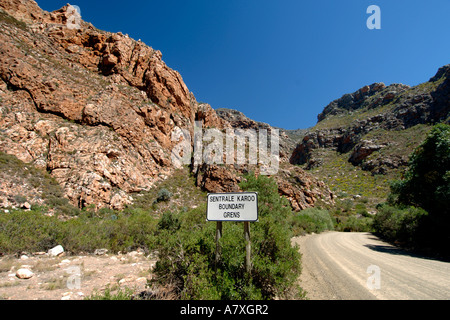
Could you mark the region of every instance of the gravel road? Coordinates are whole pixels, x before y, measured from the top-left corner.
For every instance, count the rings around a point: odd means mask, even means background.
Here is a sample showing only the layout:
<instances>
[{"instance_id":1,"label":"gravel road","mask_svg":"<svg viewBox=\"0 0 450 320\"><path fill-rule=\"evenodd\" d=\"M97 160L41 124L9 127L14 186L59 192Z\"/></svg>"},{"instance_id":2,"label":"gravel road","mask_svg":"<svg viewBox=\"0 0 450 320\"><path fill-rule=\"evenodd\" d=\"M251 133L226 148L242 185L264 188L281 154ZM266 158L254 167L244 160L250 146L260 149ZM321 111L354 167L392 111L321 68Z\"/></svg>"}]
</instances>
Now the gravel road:
<instances>
[{"instance_id":1,"label":"gravel road","mask_svg":"<svg viewBox=\"0 0 450 320\"><path fill-rule=\"evenodd\" d=\"M376 299L399 300L428 300L433 299L446 300L450 299L450 263L421 257L399 249L383 241L369 233L355 233L327 232L323 233L293 238L293 242L299 244L302 255L302 264L303 270L300 279L302 288L307 292L307 298L314 300L359 300Z\"/></svg>"}]
</instances>

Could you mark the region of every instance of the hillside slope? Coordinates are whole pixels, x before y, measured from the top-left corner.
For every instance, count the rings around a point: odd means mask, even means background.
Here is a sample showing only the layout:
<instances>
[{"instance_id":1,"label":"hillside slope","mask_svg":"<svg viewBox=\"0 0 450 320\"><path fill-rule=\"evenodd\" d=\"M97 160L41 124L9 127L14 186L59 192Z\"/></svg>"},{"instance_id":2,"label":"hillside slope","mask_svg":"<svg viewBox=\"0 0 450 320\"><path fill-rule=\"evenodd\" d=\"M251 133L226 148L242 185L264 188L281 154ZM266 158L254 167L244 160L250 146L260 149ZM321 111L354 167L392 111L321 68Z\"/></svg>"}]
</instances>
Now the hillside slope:
<instances>
[{"instance_id":1,"label":"hillside slope","mask_svg":"<svg viewBox=\"0 0 450 320\"><path fill-rule=\"evenodd\" d=\"M290 158L290 162L305 168L327 182L336 194L369 197L375 202L384 200L389 189L389 181L399 177L407 165L409 155L425 138L433 124L441 122L450 123L450 64L440 68L429 81L413 87L397 84L387 86L382 83L376 83L345 95L327 105L318 116L318 122L296 146Z\"/></svg>"}]
</instances>

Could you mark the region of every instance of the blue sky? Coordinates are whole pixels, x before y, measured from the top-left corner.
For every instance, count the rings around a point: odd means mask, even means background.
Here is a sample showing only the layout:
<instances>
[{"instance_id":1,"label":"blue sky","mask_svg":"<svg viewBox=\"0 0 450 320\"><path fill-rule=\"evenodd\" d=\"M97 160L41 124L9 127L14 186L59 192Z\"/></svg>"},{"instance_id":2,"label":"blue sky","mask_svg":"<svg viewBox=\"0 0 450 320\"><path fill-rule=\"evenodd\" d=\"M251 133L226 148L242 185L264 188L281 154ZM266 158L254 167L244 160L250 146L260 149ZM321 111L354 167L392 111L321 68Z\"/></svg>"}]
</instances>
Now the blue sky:
<instances>
[{"instance_id":1,"label":"blue sky","mask_svg":"<svg viewBox=\"0 0 450 320\"><path fill-rule=\"evenodd\" d=\"M209 103L214 109L223 107L237 109L252 119L287 129L307 128L317 123L317 116L329 102L373 82L396 83L415 85L429 80L441 66L450 63L450 0L417 1L413 0L317 0L313 1L287 0L272 1L260 0L191 0L147 1L36 0L42 9L52 11L60 8L68 2L81 8L82 19L103 30L127 34L162 52L164 62L170 67L180 72L186 84L198 100ZM381 29L369 30L365 24L370 15L365 12L370 4L381 8Z\"/></svg>"}]
</instances>

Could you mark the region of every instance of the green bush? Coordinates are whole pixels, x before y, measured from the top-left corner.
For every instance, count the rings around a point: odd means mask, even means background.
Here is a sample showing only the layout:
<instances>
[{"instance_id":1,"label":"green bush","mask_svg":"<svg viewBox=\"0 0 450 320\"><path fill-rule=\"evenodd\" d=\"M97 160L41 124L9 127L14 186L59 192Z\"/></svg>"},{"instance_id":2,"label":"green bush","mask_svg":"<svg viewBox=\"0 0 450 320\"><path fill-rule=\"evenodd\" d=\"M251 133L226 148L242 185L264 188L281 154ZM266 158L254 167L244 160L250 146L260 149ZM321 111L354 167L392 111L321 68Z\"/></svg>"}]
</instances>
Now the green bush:
<instances>
[{"instance_id":1,"label":"green bush","mask_svg":"<svg viewBox=\"0 0 450 320\"><path fill-rule=\"evenodd\" d=\"M373 219L370 217L358 217L353 215L351 216L342 218L340 222L336 227L337 232L338 231L349 232L370 232L374 229L372 227Z\"/></svg>"},{"instance_id":2,"label":"green bush","mask_svg":"<svg viewBox=\"0 0 450 320\"><path fill-rule=\"evenodd\" d=\"M353 201L349 199L344 199L346 200L341 201L342 209L345 212L350 212L352 210L353 206Z\"/></svg>"},{"instance_id":3,"label":"green bush","mask_svg":"<svg viewBox=\"0 0 450 320\"><path fill-rule=\"evenodd\" d=\"M333 222L328 210L313 208L309 208L304 210L303 210L293 216L292 221L292 226L294 235L301 235L307 233L319 233L326 230L334 230Z\"/></svg>"},{"instance_id":4,"label":"green bush","mask_svg":"<svg viewBox=\"0 0 450 320\"><path fill-rule=\"evenodd\" d=\"M187 212L180 212L178 216L181 223L180 228L174 231L164 228L159 231L159 260L156 265L155 271L157 275L156 282L160 285L170 285L178 289L176 293L181 299L270 299L277 297L283 298L291 294L301 297L301 292L296 283L300 270L300 255L297 249L291 246L290 218L292 214L290 207L285 199L280 197L274 180L264 176L246 175L241 185L244 190L258 192L259 214L259 222L251 223L252 269L250 274L246 273L244 264L245 248L243 229L243 223L223 222L223 236L220 241L221 249L221 261L215 265L215 223L205 221L206 206L202 206Z\"/></svg>"},{"instance_id":5,"label":"green bush","mask_svg":"<svg viewBox=\"0 0 450 320\"><path fill-rule=\"evenodd\" d=\"M384 236L389 240L405 242L418 248L449 257L448 243L450 242L450 234L447 229L450 221L450 125L442 123L434 126L425 140L411 155L407 169L402 180L393 181L391 185L391 192L388 198L388 206L382 206L376 220L376 229L380 235ZM423 209L414 209L410 207L423 208Z\"/></svg>"},{"instance_id":6,"label":"green bush","mask_svg":"<svg viewBox=\"0 0 450 320\"><path fill-rule=\"evenodd\" d=\"M109 286L108 285L103 292L95 291L89 296L84 299L85 300L130 300L134 298L134 291L131 289L127 287L123 288L119 287L115 290L114 290Z\"/></svg>"},{"instance_id":7,"label":"green bush","mask_svg":"<svg viewBox=\"0 0 450 320\"><path fill-rule=\"evenodd\" d=\"M364 217L371 217L371 216L368 212L365 205L361 203L355 205L356 214L357 214Z\"/></svg>"},{"instance_id":8,"label":"green bush","mask_svg":"<svg viewBox=\"0 0 450 320\"><path fill-rule=\"evenodd\" d=\"M18 211L14 211L10 213L0 213L0 252L5 253L18 253L22 251L26 251L30 252L47 250L56 245L56 241L61 223L56 218L44 216L40 211L29 211L31 212Z\"/></svg>"},{"instance_id":9,"label":"green bush","mask_svg":"<svg viewBox=\"0 0 450 320\"><path fill-rule=\"evenodd\" d=\"M172 197L172 193L167 190L166 188L162 188L162 189L158 191L157 197L155 201L155 203L161 202L163 201L167 201Z\"/></svg>"},{"instance_id":10,"label":"green bush","mask_svg":"<svg viewBox=\"0 0 450 320\"><path fill-rule=\"evenodd\" d=\"M450 125L442 124L437 124L431 131L424 142L411 154L407 170L403 180L392 183L390 199L392 203L422 207L439 220L449 222L450 206Z\"/></svg>"},{"instance_id":11,"label":"green bush","mask_svg":"<svg viewBox=\"0 0 450 320\"><path fill-rule=\"evenodd\" d=\"M63 221L55 217L50 217L43 214L43 209L38 207L28 211L15 210L10 213L0 213L0 252L10 254L26 251L32 252L39 251L45 251L59 244L63 246L65 250L75 254L81 252L93 252L99 248L106 248L113 252L133 250L137 248L142 248L148 250L154 249L156 244L155 235L158 221L146 212L135 212L128 214L119 213L103 217L93 217L88 213L84 213L75 218Z\"/></svg>"},{"instance_id":12,"label":"green bush","mask_svg":"<svg viewBox=\"0 0 450 320\"><path fill-rule=\"evenodd\" d=\"M399 241L408 244L414 244L420 236L421 229L420 226L422 221L428 214L425 210L411 206L403 208L388 205L385 204L378 207L378 212L375 216L373 223L373 227L375 232L387 240L392 241Z\"/></svg>"},{"instance_id":13,"label":"green bush","mask_svg":"<svg viewBox=\"0 0 450 320\"><path fill-rule=\"evenodd\" d=\"M162 216L158 223L158 229L175 231L179 229L181 225L181 224L178 218L171 212L164 212Z\"/></svg>"}]
</instances>

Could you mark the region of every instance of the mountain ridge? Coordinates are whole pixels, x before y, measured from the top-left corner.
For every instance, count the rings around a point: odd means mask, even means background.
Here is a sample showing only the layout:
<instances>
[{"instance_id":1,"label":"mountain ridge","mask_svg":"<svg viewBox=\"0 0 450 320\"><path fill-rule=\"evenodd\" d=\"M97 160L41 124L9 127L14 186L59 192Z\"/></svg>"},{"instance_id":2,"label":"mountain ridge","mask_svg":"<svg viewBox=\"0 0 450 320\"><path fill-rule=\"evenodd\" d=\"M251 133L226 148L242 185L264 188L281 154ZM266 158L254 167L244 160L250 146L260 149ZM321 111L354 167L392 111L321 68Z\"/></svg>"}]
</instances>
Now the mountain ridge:
<instances>
[{"instance_id":1,"label":"mountain ridge","mask_svg":"<svg viewBox=\"0 0 450 320\"><path fill-rule=\"evenodd\" d=\"M311 150L323 147L331 147L342 153L352 150L361 140L361 136L373 130L381 128L388 130L403 130L419 124L432 124L440 122L450 122L450 64L440 68L435 75L427 82L411 87L399 84L394 84L386 87L383 83L377 83L362 88L352 93L344 95L328 104L318 116L318 122L297 146L292 155L290 161L295 164L303 164L309 161Z\"/></svg>"},{"instance_id":2,"label":"mountain ridge","mask_svg":"<svg viewBox=\"0 0 450 320\"><path fill-rule=\"evenodd\" d=\"M389 191L389 181L400 178L408 163L410 154L422 143L435 123L450 123L450 64L439 68L436 73L428 81L412 87L398 84L385 86L382 82L366 86L352 93L346 94L328 104L318 116L318 123L311 128L296 146L290 158L290 163L301 166L325 181L335 193L358 195L363 194L369 198L373 195L373 206L385 200ZM340 170L347 178L340 176Z\"/></svg>"},{"instance_id":3,"label":"mountain ridge","mask_svg":"<svg viewBox=\"0 0 450 320\"><path fill-rule=\"evenodd\" d=\"M178 130L185 130L194 136L195 122L201 121L204 128L232 129L232 124L217 115L209 104L197 102L178 72L168 67L162 59L162 52L119 32L113 33L99 30L89 23L79 20L77 28L69 24L74 11L69 4L52 12L41 10L35 1L7 0L1 2L0 61L1 132L0 151L12 155L49 173L60 185L66 198L77 208L89 207L119 209L132 204L140 193L149 191L174 173L176 168L172 160L172 151L179 142L171 136ZM281 177L280 193L286 195L297 210L312 206L319 199L332 202L333 197L324 184L305 172L294 168L291 172L304 182L304 186L291 184ZM192 166L191 172L196 178L196 185L209 192L214 192L239 189L239 176L247 170L259 170L248 166L234 166L226 168L219 165ZM11 196L4 196L3 206L17 205ZM280 157L288 172L289 154L284 152Z\"/></svg>"}]
</instances>

